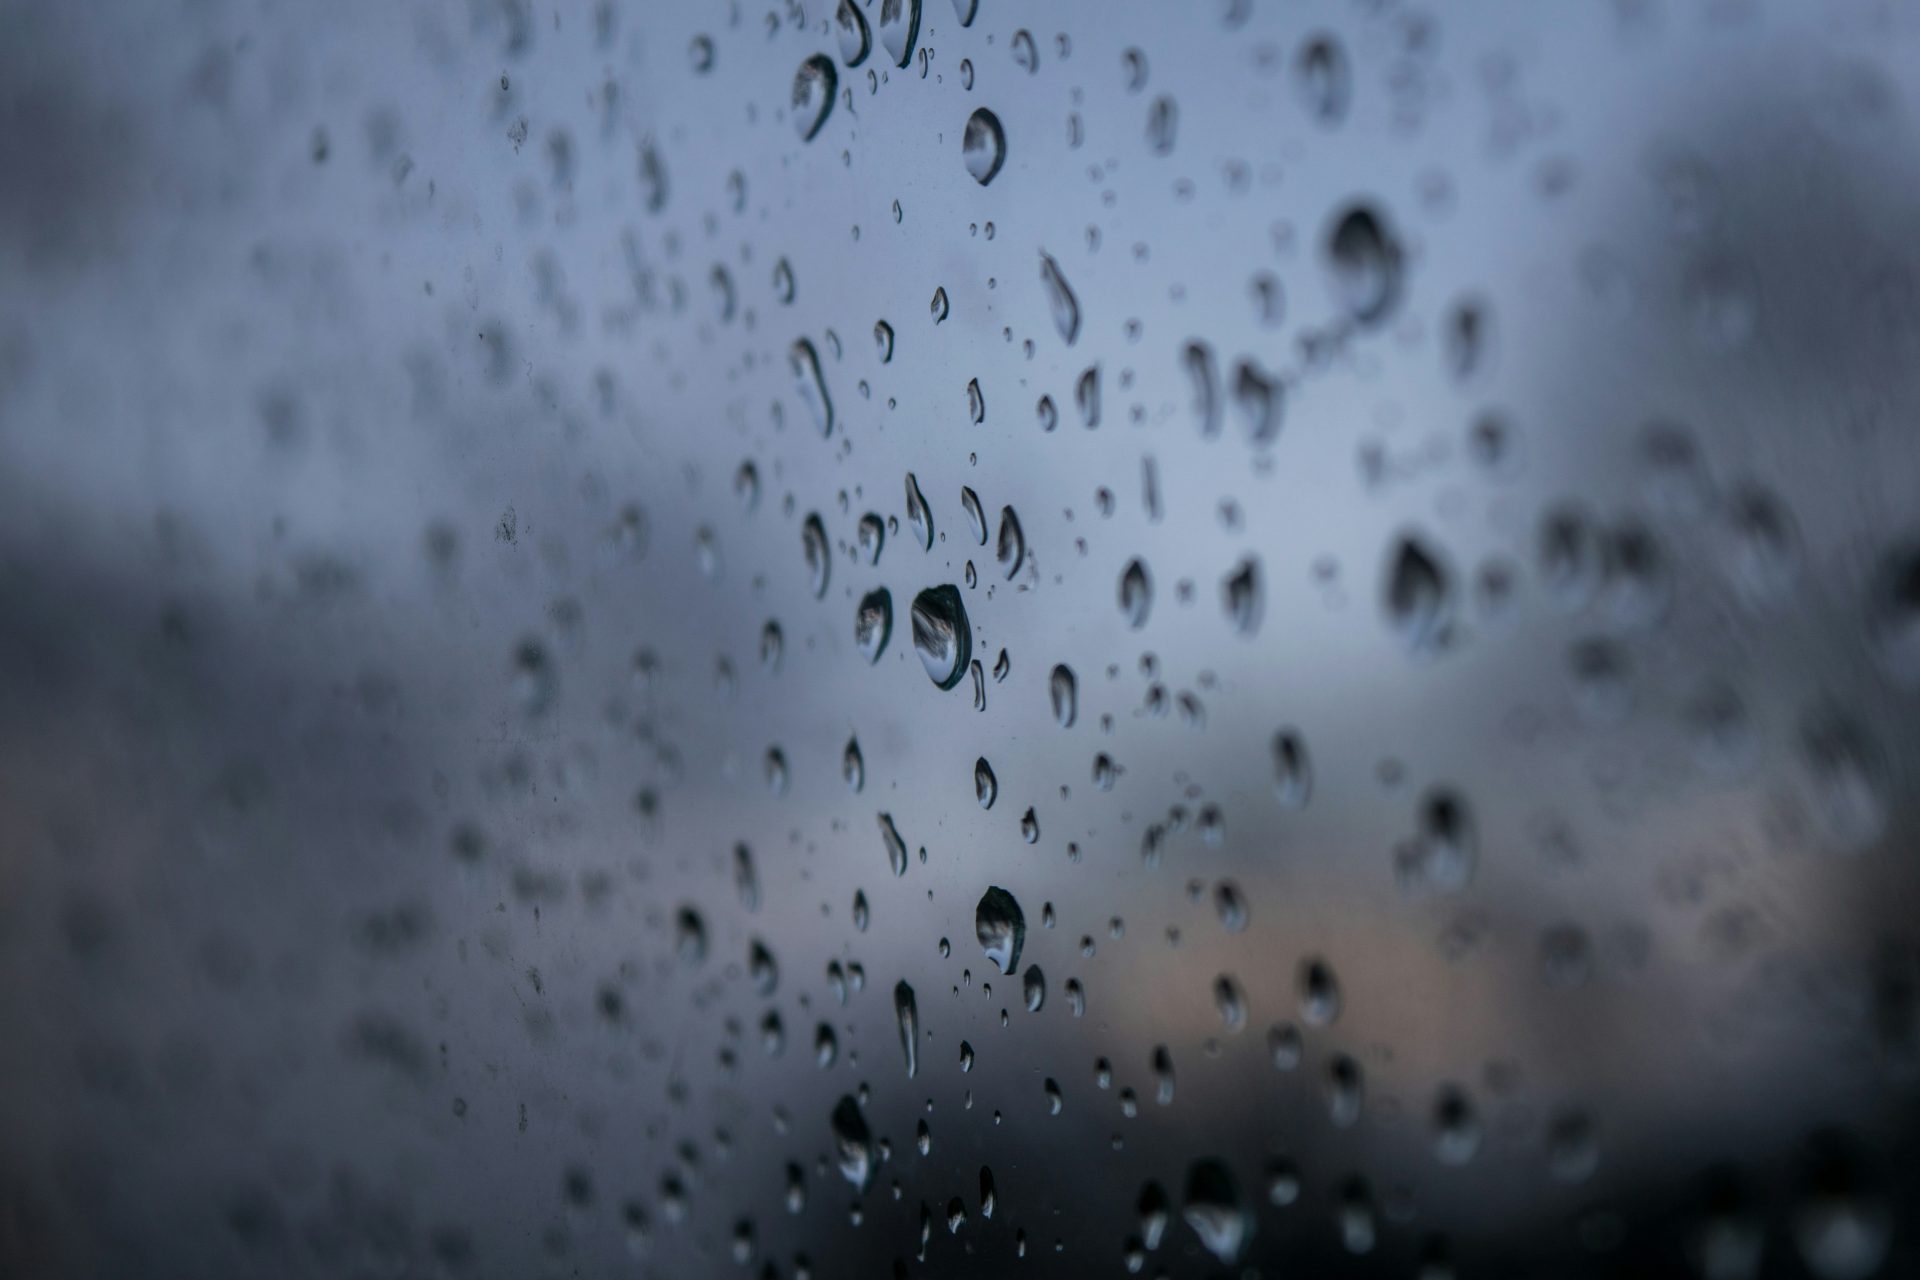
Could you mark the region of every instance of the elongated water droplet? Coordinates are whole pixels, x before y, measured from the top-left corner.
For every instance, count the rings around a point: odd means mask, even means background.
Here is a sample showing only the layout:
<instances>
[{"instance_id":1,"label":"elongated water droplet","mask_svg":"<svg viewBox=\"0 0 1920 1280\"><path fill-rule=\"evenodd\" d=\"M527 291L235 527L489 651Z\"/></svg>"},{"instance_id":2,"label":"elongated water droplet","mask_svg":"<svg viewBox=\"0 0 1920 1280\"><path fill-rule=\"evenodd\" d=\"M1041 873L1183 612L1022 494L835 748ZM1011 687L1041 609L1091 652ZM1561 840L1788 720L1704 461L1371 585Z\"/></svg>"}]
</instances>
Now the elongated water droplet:
<instances>
[{"instance_id":1,"label":"elongated water droplet","mask_svg":"<svg viewBox=\"0 0 1920 1280\"><path fill-rule=\"evenodd\" d=\"M1320 957L1309 957L1300 963L1298 982L1302 1019L1311 1026L1326 1026L1334 1022L1339 1015L1341 1004L1339 988L1331 967Z\"/></svg>"},{"instance_id":2,"label":"elongated water droplet","mask_svg":"<svg viewBox=\"0 0 1920 1280\"><path fill-rule=\"evenodd\" d=\"M1005 578L1011 580L1017 575L1025 559L1026 547L1023 531L1015 513L1009 505L1001 510L996 545L996 561L1000 565ZM1004 675L996 668L996 679L1004 679Z\"/></svg>"},{"instance_id":3,"label":"elongated water droplet","mask_svg":"<svg viewBox=\"0 0 1920 1280\"><path fill-rule=\"evenodd\" d=\"M1218 367L1211 347L1199 340L1187 344L1182 353L1182 364L1187 373L1192 390L1192 409L1200 435L1204 438L1211 438L1219 433L1221 413L1221 397Z\"/></svg>"},{"instance_id":4,"label":"elongated water droplet","mask_svg":"<svg viewBox=\"0 0 1920 1280\"><path fill-rule=\"evenodd\" d=\"M1228 618L1237 633L1243 636L1251 636L1257 632L1263 612L1263 600L1258 559L1248 556L1224 579L1222 586L1223 600Z\"/></svg>"},{"instance_id":5,"label":"elongated water droplet","mask_svg":"<svg viewBox=\"0 0 1920 1280\"><path fill-rule=\"evenodd\" d=\"M1036 814L1033 808L1029 807L1022 816L1020 824L1020 831L1025 842L1029 844L1037 843L1040 832Z\"/></svg>"},{"instance_id":6,"label":"elongated water droplet","mask_svg":"<svg viewBox=\"0 0 1920 1280\"><path fill-rule=\"evenodd\" d=\"M1101 415L1100 373L1098 363L1085 369L1076 381L1074 395L1075 405L1084 427L1091 430L1099 426Z\"/></svg>"},{"instance_id":7,"label":"elongated water droplet","mask_svg":"<svg viewBox=\"0 0 1920 1280\"><path fill-rule=\"evenodd\" d=\"M1268 444L1278 435L1283 415L1284 388L1278 379L1268 374L1251 360L1243 360L1237 365L1234 384L1234 399L1246 424L1249 437L1256 445Z\"/></svg>"},{"instance_id":8,"label":"elongated water droplet","mask_svg":"<svg viewBox=\"0 0 1920 1280\"><path fill-rule=\"evenodd\" d=\"M874 336L878 358L883 363L889 363L893 357L895 336L892 326L885 320L878 320L874 327Z\"/></svg>"},{"instance_id":9,"label":"elongated water droplet","mask_svg":"<svg viewBox=\"0 0 1920 1280\"><path fill-rule=\"evenodd\" d=\"M961 492L961 504L976 543L984 546L988 538L986 520L977 494L969 486L963 486Z\"/></svg>"},{"instance_id":10,"label":"elongated water droplet","mask_svg":"<svg viewBox=\"0 0 1920 1280\"><path fill-rule=\"evenodd\" d=\"M854 626L854 637L857 649L871 663L877 663L884 652L890 637L893 618L890 592L884 587L865 594L857 608Z\"/></svg>"},{"instance_id":11,"label":"elongated water droplet","mask_svg":"<svg viewBox=\"0 0 1920 1280\"><path fill-rule=\"evenodd\" d=\"M824 597L828 588L831 562L831 553L823 521L817 512L806 517L802 527L803 552L809 573L810 589L816 598Z\"/></svg>"},{"instance_id":12,"label":"elongated water droplet","mask_svg":"<svg viewBox=\"0 0 1920 1280\"><path fill-rule=\"evenodd\" d=\"M803 141L811 141L820 131L831 111L837 87L837 73L832 62L825 55L815 54L802 61L792 84L790 112L796 130Z\"/></svg>"},{"instance_id":13,"label":"elongated water droplet","mask_svg":"<svg viewBox=\"0 0 1920 1280\"><path fill-rule=\"evenodd\" d=\"M1004 164L1006 146L1004 134L1000 121L993 112L984 107L974 111L965 124L962 137L963 161L968 173L982 186L989 184Z\"/></svg>"},{"instance_id":14,"label":"elongated water droplet","mask_svg":"<svg viewBox=\"0 0 1920 1280\"><path fill-rule=\"evenodd\" d=\"M906 509L909 525L924 550L931 550L934 536L934 524L930 509L913 474L908 472L905 483Z\"/></svg>"},{"instance_id":15,"label":"elongated water droplet","mask_svg":"<svg viewBox=\"0 0 1920 1280\"><path fill-rule=\"evenodd\" d=\"M856 738L850 737L843 752L842 767L843 779L851 792L857 794L863 789L865 778L864 758Z\"/></svg>"},{"instance_id":16,"label":"elongated water droplet","mask_svg":"<svg viewBox=\"0 0 1920 1280\"><path fill-rule=\"evenodd\" d=\"M1146 133L1148 146L1154 154L1163 156L1171 153L1174 147L1177 129L1178 114L1176 105L1171 97L1162 96L1155 99L1150 105L1147 118Z\"/></svg>"},{"instance_id":17,"label":"elongated water droplet","mask_svg":"<svg viewBox=\"0 0 1920 1280\"><path fill-rule=\"evenodd\" d=\"M1284 729L1275 734L1272 745L1275 769L1275 784L1276 796L1283 807L1294 809L1303 807L1310 797L1312 785L1311 767L1303 739L1294 731Z\"/></svg>"},{"instance_id":18,"label":"elongated water droplet","mask_svg":"<svg viewBox=\"0 0 1920 1280\"><path fill-rule=\"evenodd\" d=\"M923 590L916 596L910 611L913 643L927 673L939 689L948 690L958 684L967 669L971 653L971 632L961 597L955 586L943 585Z\"/></svg>"},{"instance_id":19,"label":"elongated water droplet","mask_svg":"<svg viewBox=\"0 0 1920 1280\"><path fill-rule=\"evenodd\" d=\"M1076 341L1080 325L1080 313L1077 300L1055 259L1043 250L1040 254L1041 264L1041 278L1046 290L1050 308L1056 328L1063 340L1070 346Z\"/></svg>"},{"instance_id":20,"label":"elongated water droplet","mask_svg":"<svg viewBox=\"0 0 1920 1280\"><path fill-rule=\"evenodd\" d=\"M1121 611L1129 627L1137 630L1146 623L1152 604L1152 587L1145 564L1138 558L1133 558L1125 567L1119 581L1119 602Z\"/></svg>"},{"instance_id":21,"label":"elongated water droplet","mask_svg":"<svg viewBox=\"0 0 1920 1280\"><path fill-rule=\"evenodd\" d=\"M1057 724L1063 728L1071 727L1077 716L1077 680L1071 669L1064 664L1057 664L1049 675L1049 700Z\"/></svg>"},{"instance_id":22,"label":"elongated water droplet","mask_svg":"<svg viewBox=\"0 0 1920 1280\"><path fill-rule=\"evenodd\" d=\"M1010 975L1016 972L1025 933L1024 917L1017 902L1009 892L997 886L990 886L976 906L976 931L978 940L988 958L1003 974Z\"/></svg>"},{"instance_id":23,"label":"elongated water droplet","mask_svg":"<svg viewBox=\"0 0 1920 1280\"><path fill-rule=\"evenodd\" d=\"M831 434L834 423L833 407L824 383L824 378L816 349L808 339L800 338L793 343L789 352L789 361L797 392L814 423L823 436Z\"/></svg>"},{"instance_id":24,"label":"elongated water droplet","mask_svg":"<svg viewBox=\"0 0 1920 1280\"><path fill-rule=\"evenodd\" d=\"M890 815L886 813L880 813L877 820L887 855L889 865L896 877L904 876L908 865L908 856L906 844L900 835Z\"/></svg>"},{"instance_id":25,"label":"elongated water droplet","mask_svg":"<svg viewBox=\"0 0 1920 1280\"><path fill-rule=\"evenodd\" d=\"M1390 555L1385 578L1384 603L1389 622L1409 651L1418 656L1430 656L1444 648L1450 639L1453 599L1451 576L1418 536L1409 534L1400 537Z\"/></svg>"},{"instance_id":26,"label":"elongated water droplet","mask_svg":"<svg viewBox=\"0 0 1920 1280\"><path fill-rule=\"evenodd\" d=\"M948 317L950 307L947 294L943 287L936 287L930 305L930 310L934 323L938 324Z\"/></svg>"},{"instance_id":27,"label":"elongated water droplet","mask_svg":"<svg viewBox=\"0 0 1920 1280\"><path fill-rule=\"evenodd\" d=\"M1238 1032L1244 1028L1246 1021L1246 1002L1244 993L1237 981L1230 975L1222 974L1215 980L1214 995L1216 1007L1228 1032Z\"/></svg>"},{"instance_id":28,"label":"elongated water droplet","mask_svg":"<svg viewBox=\"0 0 1920 1280\"><path fill-rule=\"evenodd\" d=\"M917 1073L917 1047L919 1035L916 998L912 987L903 980L896 984L894 991L894 1005L907 1076L911 1080Z\"/></svg>"},{"instance_id":29,"label":"elongated water droplet","mask_svg":"<svg viewBox=\"0 0 1920 1280\"><path fill-rule=\"evenodd\" d=\"M1310 38L1302 47L1296 59L1295 71L1301 98L1311 116L1324 125L1337 124L1345 117L1352 92L1351 69L1343 48L1332 36L1323 33Z\"/></svg>"},{"instance_id":30,"label":"elongated water droplet","mask_svg":"<svg viewBox=\"0 0 1920 1280\"><path fill-rule=\"evenodd\" d=\"M983 393L976 378L968 381L966 390L970 422L978 424L984 421L986 411Z\"/></svg>"},{"instance_id":31,"label":"elongated water droplet","mask_svg":"<svg viewBox=\"0 0 1920 1280\"><path fill-rule=\"evenodd\" d=\"M1396 876L1403 887L1441 893L1459 892L1471 882L1477 860L1477 841L1471 815L1464 799L1454 792L1442 789L1429 793L1422 804L1419 816L1419 829L1414 839L1395 853Z\"/></svg>"},{"instance_id":32,"label":"elongated water droplet","mask_svg":"<svg viewBox=\"0 0 1920 1280\"><path fill-rule=\"evenodd\" d=\"M1051 396L1043 394L1036 403L1036 410L1039 423L1043 432L1052 432L1058 426L1058 410Z\"/></svg>"}]
</instances>

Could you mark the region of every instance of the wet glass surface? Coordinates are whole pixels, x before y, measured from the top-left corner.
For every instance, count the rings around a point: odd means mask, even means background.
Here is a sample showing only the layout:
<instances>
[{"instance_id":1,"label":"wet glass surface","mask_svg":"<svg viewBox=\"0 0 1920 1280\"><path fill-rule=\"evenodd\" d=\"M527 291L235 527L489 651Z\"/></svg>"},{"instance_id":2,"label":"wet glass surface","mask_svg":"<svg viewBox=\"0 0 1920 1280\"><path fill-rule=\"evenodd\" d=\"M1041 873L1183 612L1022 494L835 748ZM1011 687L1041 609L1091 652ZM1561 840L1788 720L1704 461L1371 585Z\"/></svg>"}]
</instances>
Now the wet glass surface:
<instances>
[{"instance_id":1,"label":"wet glass surface","mask_svg":"<svg viewBox=\"0 0 1920 1280\"><path fill-rule=\"evenodd\" d=\"M946 0L780 3L15 3L0 11L0 1274L34 1277L1235 1275L1856 1277L1918 1274L1920 690L1920 269L1914 250L1920 14L1896 3L1628 0L1592 5Z\"/></svg>"}]
</instances>

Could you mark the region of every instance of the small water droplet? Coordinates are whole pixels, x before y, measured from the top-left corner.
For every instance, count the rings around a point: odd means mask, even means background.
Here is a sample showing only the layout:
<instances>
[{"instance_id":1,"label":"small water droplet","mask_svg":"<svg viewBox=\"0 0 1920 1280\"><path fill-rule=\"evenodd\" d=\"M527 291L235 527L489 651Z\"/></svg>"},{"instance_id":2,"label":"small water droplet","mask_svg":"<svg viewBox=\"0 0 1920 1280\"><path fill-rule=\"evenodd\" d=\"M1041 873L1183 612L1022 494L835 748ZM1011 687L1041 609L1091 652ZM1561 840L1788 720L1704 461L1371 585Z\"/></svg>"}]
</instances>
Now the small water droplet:
<instances>
[{"instance_id":1,"label":"small water droplet","mask_svg":"<svg viewBox=\"0 0 1920 1280\"><path fill-rule=\"evenodd\" d=\"M1136 630L1145 625L1152 605L1152 587L1145 564L1140 558L1134 558L1128 562L1119 580L1119 603L1122 614L1130 628Z\"/></svg>"},{"instance_id":2,"label":"small water droplet","mask_svg":"<svg viewBox=\"0 0 1920 1280\"><path fill-rule=\"evenodd\" d=\"M977 759L974 769L974 780L976 797L982 809L991 809L998 793L996 779L988 761L982 757Z\"/></svg>"},{"instance_id":3,"label":"small water droplet","mask_svg":"<svg viewBox=\"0 0 1920 1280\"><path fill-rule=\"evenodd\" d=\"M904 876L908 865L908 855L906 843L899 833L890 814L880 813L877 818L890 868L896 877Z\"/></svg>"},{"instance_id":4,"label":"small water droplet","mask_svg":"<svg viewBox=\"0 0 1920 1280\"><path fill-rule=\"evenodd\" d=\"M800 338L793 343L789 352L789 361L798 394L814 423L823 436L830 435L834 424L834 411L825 384L821 366L816 349L808 339Z\"/></svg>"},{"instance_id":5,"label":"small water droplet","mask_svg":"<svg viewBox=\"0 0 1920 1280\"><path fill-rule=\"evenodd\" d=\"M891 594L886 588L880 588L866 594L861 600L857 609L854 627L854 637L857 649L871 663L877 663L883 654L891 635L892 619Z\"/></svg>"},{"instance_id":6,"label":"small water droplet","mask_svg":"<svg viewBox=\"0 0 1920 1280\"><path fill-rule=\"evenodd\" d=\"M1064 664L1057 664L1052 670L1049 677L1049 700L1057 724L1063 728L1071 727L1077 717L1077 680L1071 669Z\"/></svg>"},{"instance_id":7,"label":"small water droplet","mask_svg":"<svg viewBox=\"0 0 1920 1280\"><path fill-rule=\"evenodd\" d=\"M1080 313L1077 300L1055 259L1043 250L1040 254L1041 266L1040 273L1056 328L1063 340L1070 346L1076 341L1080 323Z\"/></svg>"},{"instance_id":8,"label":"small water droplet","mask_svg":"<svg viewBox=\"0 0 1920 1280\"><path fill-rule=\"evenodd\" d=\"M1359 204L1346 207L1334 218L1327 240L1327 253L1337 293L1353 319L1364 327L1383 322L1397 304L1402 290L1403 255L1400 246L1371 205Z\"/></svg>"}]
</instances>

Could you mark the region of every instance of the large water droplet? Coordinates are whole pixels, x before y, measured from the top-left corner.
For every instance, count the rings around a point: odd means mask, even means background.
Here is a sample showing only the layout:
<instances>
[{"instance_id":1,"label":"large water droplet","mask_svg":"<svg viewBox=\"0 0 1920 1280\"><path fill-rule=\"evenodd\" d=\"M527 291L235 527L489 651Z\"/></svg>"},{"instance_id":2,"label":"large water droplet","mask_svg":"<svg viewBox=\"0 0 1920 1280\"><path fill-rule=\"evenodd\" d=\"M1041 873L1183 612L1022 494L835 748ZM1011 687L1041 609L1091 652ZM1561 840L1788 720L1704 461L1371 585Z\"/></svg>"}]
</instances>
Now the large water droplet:
<instances>
[{"instance_id":1,"label":"large water droplet","mask_svg":"<svg viewBox=\"0 0 1920 1280\"><path fill-rule=\"evenodd\" d=\"M988 538L986 519L978 496L970 486L963 486L961 492L961 504L967 517L970 530L978 544L985 545Z\"/></svg>"},{"instance_id":2,"label":"large water droplet","mask_svg":"<svg viewBox=\"0 0 1920 1280\"><path fill-rule=\"evenodd\" d=\"M861 556L869 566L877 565L885 540L885 523L877 513L869 512L861 516L857 525L856 544Z\"/></svg>"},{"instance_id":3,"label":"large water droplet","mask_svg":"<svg viewBox=\"0 0 1920 1280\"><path fill-rule=\"evenodd\" d=\"M997 116L985 107L974 111L964 126L962 143L964 164L969 174L982 186L990 183L1004 164L1006 144L1003 129Z\"/></svg>"},{"instance_id":4,"label":"large water droplet","mask_svg":"<svg viewBox=\"0 0 1920 1280\"><path fill-rule=\"evenodd\" d=\"M959 683L967 668L971 653L971 633L961 596L953 585L943 585L923 590L916 596L910 611L913 642L928 675L941 690L950 690Z\"/></svg>"},{"instance_id":5,"label":"large water droplet","mask_svg":"<svg viewBox=\"0 0 1920 1280\"><path fill-rule=\"evenodd\" d=\"M992 885L978 902L976 910L976 932L978 940L988 958L1004 974L1011 975L1016 972L1025 933L1024 917L1018 903L1007 890Z\"/></svg>"}]
</instances>

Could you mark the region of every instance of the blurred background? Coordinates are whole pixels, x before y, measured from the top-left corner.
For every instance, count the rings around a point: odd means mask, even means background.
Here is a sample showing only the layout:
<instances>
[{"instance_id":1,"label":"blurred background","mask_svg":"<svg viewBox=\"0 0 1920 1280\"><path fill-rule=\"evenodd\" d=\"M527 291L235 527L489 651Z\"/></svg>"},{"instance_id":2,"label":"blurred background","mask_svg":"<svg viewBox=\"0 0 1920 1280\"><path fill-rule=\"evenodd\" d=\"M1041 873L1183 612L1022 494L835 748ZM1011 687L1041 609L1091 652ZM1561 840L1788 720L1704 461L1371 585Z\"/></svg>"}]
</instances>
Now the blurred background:
<instances>
[{"instance_id":1,"label":"blurred background","mask_svg":"<svg viewBox=\"0 0 1920 1280\"><path fill-rule=\"evenodd\" d=\"M10 1277L947 1276L1863 1277L1920 1275L1920 788L1920 260L1920 11L1892 0L1630 0L1585 4L1090 0L677 0L0 0L0 1273Z\"/></svg>"}]
</instances>

